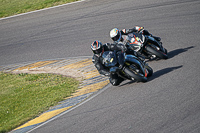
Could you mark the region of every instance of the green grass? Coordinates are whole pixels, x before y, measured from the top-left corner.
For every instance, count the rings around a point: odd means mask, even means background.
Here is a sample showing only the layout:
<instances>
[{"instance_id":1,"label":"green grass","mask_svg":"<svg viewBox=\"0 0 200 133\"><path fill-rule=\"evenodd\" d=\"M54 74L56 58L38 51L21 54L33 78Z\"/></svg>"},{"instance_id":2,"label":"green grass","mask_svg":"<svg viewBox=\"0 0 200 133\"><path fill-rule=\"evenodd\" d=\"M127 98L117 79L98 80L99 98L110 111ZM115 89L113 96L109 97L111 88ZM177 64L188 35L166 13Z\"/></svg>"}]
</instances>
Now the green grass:
<instances>
[{"instance_id":1,"label":"green grass","mask_svg":"<svg viewBox=\"0 0 200 133\"><path fill-rule=\"evenodd\" d=\"M54 6L63 4L71 2L77 1L79 0L0 0L0 17L3 18L1 17L6 17L18 14L27 12L41 9Z\"/></svg>"},{"instance_id":2,"label":"green grass","mask_svg":"<svg viewBox=\"0 0 200 133\"><path fill-rule=\"evenodd\" d=\"M0 133L8 132L17 127L21 125L27 121L34 118L43 112L49 109L49 107L56 105L60 101L69 96L78 89L79 82L77 80L59 75L47 74L18 74L0 73Z\"/></svg>"}]
</instances>

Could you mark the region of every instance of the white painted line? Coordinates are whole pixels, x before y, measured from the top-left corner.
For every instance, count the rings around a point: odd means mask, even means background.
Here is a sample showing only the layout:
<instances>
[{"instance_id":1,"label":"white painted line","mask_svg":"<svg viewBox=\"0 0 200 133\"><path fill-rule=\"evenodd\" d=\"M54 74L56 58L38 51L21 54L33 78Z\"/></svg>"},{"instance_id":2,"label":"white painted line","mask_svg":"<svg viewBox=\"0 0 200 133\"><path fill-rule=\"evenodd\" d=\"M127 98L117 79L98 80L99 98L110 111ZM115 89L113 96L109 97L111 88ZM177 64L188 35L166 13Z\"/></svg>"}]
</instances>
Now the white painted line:
<instances>
[{"instance_id":1,"label":"white painted line","mask_svg":"<svg viewBox=\"0 0 200 133\"><path fill-rule=\"evenodd\" d=\"M47 8L42 9L29 12L25 13L19 14L16 15L3 18L0 18L0 20L8 19L11 18L20 16L33 13L42 11L55 8L64 6L77 3L85 1L86 0L81 0L79 1L73 2L60 5Z\"/></svg>"}]
</instances>

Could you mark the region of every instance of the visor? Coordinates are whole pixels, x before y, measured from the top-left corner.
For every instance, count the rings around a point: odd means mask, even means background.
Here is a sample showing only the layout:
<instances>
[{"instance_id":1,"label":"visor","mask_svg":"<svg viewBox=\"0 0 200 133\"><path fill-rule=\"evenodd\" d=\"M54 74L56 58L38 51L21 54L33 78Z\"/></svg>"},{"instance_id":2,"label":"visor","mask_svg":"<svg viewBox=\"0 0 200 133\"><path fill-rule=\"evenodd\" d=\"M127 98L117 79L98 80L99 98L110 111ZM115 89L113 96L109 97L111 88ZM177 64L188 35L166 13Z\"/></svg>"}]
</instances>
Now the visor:
<instances>
[{"instance_id":1,"label":"visor","mask_svg":"<svg viewBox=\"0 0 200 133\"><path fill-rule=\"evenodd\" d=\"M121 34L119 33L114 37L112 39L113 41L118 42L119 42L121 38Z\"/></svg>"},{"instance_id":2,"label":"visor","mask_svg":"<svg viewBox=\"0 0 200 133\"><path fill-rule=\"evenodd\" d=\"M102 51L102 47L96 50L93 50L94 54L100 54Z\"/></svg>"}]
</instances>

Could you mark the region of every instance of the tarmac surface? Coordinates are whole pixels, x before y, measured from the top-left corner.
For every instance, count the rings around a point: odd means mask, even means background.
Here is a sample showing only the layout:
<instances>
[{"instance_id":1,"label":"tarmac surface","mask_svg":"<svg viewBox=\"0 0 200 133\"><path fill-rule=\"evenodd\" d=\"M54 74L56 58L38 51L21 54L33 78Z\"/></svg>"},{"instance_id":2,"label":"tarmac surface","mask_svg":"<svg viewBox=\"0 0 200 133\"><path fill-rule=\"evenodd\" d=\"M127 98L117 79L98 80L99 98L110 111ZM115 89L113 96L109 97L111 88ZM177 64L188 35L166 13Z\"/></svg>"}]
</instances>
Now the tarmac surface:
<instances>
[{"instance_id":1,"label":"tarmac surface","mask_svg":"<svg viewBox=\"0 0 200 133\"><path fill-rule=\"evenodd\" d=\"M15 70L17 68L32 64L37 65L41 63L52 65L57 62L63 62L59 59L67 60L71 57L86 57L83 60L88 58L88 63L93 53L90 48L90 44L95 40L99 40L103 43L112 42L108 35L111 29L116 27L120 29L126 28L128 29L137 26L142 26L155 36L161 37L163 45L168 51L169 59L148 62L154 72L146 83L139 83L124 81L118 86L112 86L106 87L97 91L98 95L86 102L82 102L74 109L69 111L61 116L49 121L44 122L41 126L37 126L27 132L36 133L53 133L57 132L62 133L70 132L81 133L87 133L91 132L102 133L157 133L200 133L200 89L199 85L200 81L200 59L199 61L200 53L200 34L199 30L200 24L200 0L144 0L140 1L136 0L85 0L85 1L61 7L2 20L0 22L0 66L6 66L12 64L22 64L22 62L31 62L20 66L11 65L11 69ZM42 70L43 66L37 68ZM52 61L50 63L45 61Z\"/></svg>"}]
</instances>

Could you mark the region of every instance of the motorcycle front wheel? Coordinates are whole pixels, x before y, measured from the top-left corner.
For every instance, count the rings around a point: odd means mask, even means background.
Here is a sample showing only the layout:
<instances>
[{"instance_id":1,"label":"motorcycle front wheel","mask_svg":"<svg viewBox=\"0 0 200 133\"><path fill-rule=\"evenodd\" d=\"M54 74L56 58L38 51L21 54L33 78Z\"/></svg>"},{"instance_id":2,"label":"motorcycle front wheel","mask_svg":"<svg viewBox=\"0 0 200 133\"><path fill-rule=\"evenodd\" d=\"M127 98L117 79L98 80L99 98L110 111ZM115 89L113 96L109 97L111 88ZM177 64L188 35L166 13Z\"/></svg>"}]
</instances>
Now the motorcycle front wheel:
<instances>
[{"instance_id":1,"label":"motorcycle front wheel","mask_svg":"<svg viewBox=\"0 0 200 133\"><path fill-rule=\"evenodd\" d=\"M152 47L148 45L146 47L146 51L150 52L152 55L157 55L155 56L161 59L168 59L168 58L167 54L161 51L157 50L157 49Z\"/></svg>"},{"instance_id":2,"label":"motorcycle front wheel","mask_svg":"<svg viewBox=\"0 0 200 133\"><path fill-rule=\"evenodd\" d=\"M150 66L146 65L145 64L145 68L149 71L148 72L147 78L148 77L152 76L153 72L153 70Z\"/></svg>"},{"instance_id":3,"label":"motorcycle front wheel","mask_svg":"<svg viewBox=\"0 0 200 133\"><path fill-rule=\"evenodd\" d=\"M147 77L145 77L145 75L139 72L133 71L131 70L127 67L125 67L124 70L124 72L130 76L130 77L139 82L147 82Z\"/></svg>"}]
</instances>

